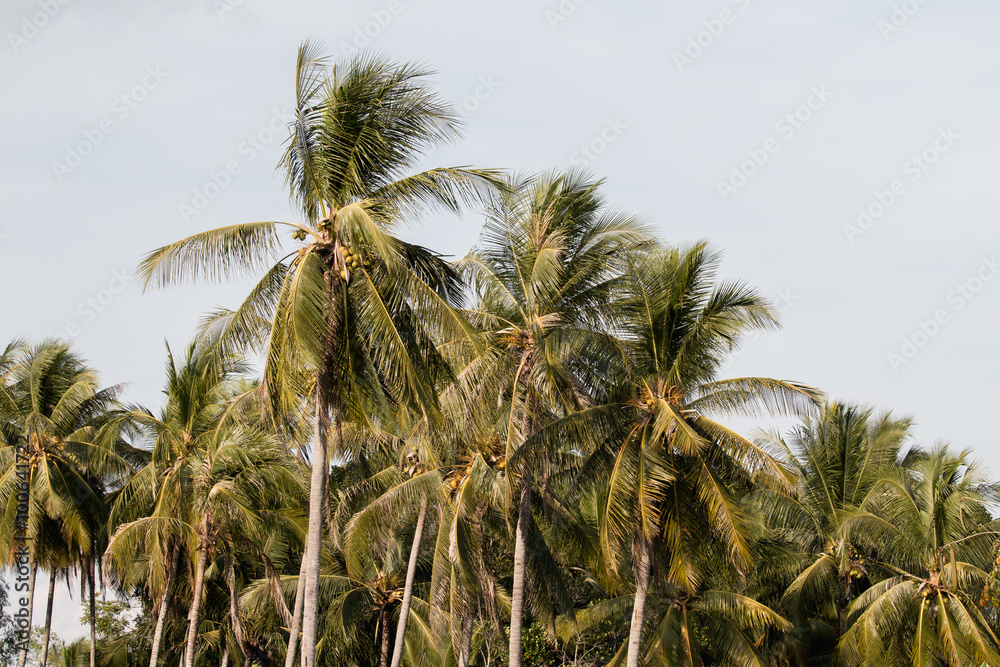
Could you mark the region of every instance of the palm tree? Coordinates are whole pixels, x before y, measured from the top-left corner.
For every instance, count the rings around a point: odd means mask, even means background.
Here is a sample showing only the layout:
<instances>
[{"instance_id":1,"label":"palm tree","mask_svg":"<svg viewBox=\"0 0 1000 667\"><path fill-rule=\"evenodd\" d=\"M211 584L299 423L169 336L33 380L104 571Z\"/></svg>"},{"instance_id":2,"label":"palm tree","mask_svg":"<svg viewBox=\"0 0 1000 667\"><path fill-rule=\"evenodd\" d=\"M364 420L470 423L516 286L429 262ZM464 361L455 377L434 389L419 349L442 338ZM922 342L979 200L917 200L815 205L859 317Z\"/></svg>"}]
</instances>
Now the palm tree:
<instances>
[{"instance_id":1,"label":"palm tree","mask_svg":"<svg viewBox=\"0 0 1000 667\"><path fill-rule=\"evenodd\" d=\"M91 608L94 596L93 567L98 554L103 527L105 484L116 484L127 477L143 460L142 454L120 441L116 426L107 419L115 406L120 387L100 389L96 373L63 342L46 341L23 352L5 373L5 399L0 402L0 423L7 443L13 443L15 436L23 437L28 446L30 498L28 532L39 541L32 550L32 584L28 598L33 599L34 573L43 554L46 521L58 521L60 533L58 537L75 554L82 572L88 579ZM18 484L13 448L9 446L1 451L3 475L0 479L0 499L11 522L4 524L12 528L16 511ZM11 533L4 532L5 553L9 553ZM95 663L96 655L91 647L91 666ZM26 659L26 652L22 652L20 664ZM91 635L95 619L91 613Z\"/></svg>"},{"instance_id":2,"label":"palm tree","mask_svg":"<svg viewBox=\"0 0 1000 667\"><path fill-rule=\"evenodd\" d=\"M504 518L504 442L495 434L490 437L483 437L459 447L454 465L448 466L443 479L449 502L443 506L439 525L431 589L432 629L435 629L434 616L444 604L443 598L446 594L450 625L449 639L457 667L468 667L472 656L472 642L477 609L482 608L486 619L499 625L498 602L499 586L486 561L485 552L488 548L488 534L500 534ZM436 629L435 637L442 633Z\"/></svg>"},{"instance_id":3,"label":"palm tree","mask_svg":"<svg viewBox=\"0 0 1000 667\"><path fill-rule=\"evenodd\" d=\"M318 642L322 647L318 664L389 667L392 649L393 619L401 604L407 569L406 544L390 531L381 539L372 541L354 540L348 553L332 546L324 551L321 578L321 634ZM249 585L242 599L249 614L257 615L272 607L267 582L258 581ZM418 643L424 649L432 648L425 622L420 622L422 639L418 640L413 632L407 633L406 642L411 646ZM427 603L415 596L411 600L411 619L427 617ZM288 575L281 578L282 590L287 593L296 591L301 576ZM348 571L348 559L354 560L352 575Z\"/></svg>"},{"instance_id":4,"label":"palm tree","mask_svg":"<svg viewBox=\"0 0 1000 667\"><path fill-rule=\"evenodd\" d=\"M988 479L981 465L970 458L970 451L954 453L942 444L926 454L911 454L908 467L876 484L844 526L852 538L875 552L872 568L886 577L861 594L851 607L847 629L840 646L840 662L845 666L898 664L964 666L972 664L997 664L1000 660L1000 639L976 605L990 574L1000 535L1000 520L991 519L991 509L996 507L1000 485Z\"/></svg>"},{"instance_id":5,"label":"palm tree","mask_svg":"<svg viewBox=\"0 0 1000 667\"><path fill-rule=\"evenodd\" d=\"M700 591L705 566L700 556L705 540L718 540L723 556L739 569L750 565L752 523L738 503L739 492L757 484L788 487L784 469L760 448L708 416L714 414L756 415L765 410L783 413L800 412L811 407L819 394L799 384L763 378L716 379L716 374L726 355L744 334L776 325L769 306L755 291L741 283L714 283L720 256L700 243L688 249L667 249L633 254L623 289L625 301L618 324L627 375L624 436L616 441L607 479L607 494L600 527L601 546L613 572L620 572L623 560L629 563L636 586L627 655L627 667L640 665L643 623L651 573L684 596Z\"/></svg>"},{"instance_id":6,"label":"palm tree","mask_svg":"<svg viewBox=\"0 0 1000 667\"><path fill-rule=\"evenodd\" d=\"M488 334L486 352L467 351L455 393L460 395L448 401L464 413L465 421L500 419L505 437L509 505L517 508L509 651L511 667L519 667L529 538L535 531L531 512L536 485L546 505L552 498L544 448L531 448L532 438L551 420L590 405L595 370L587 364L589 352L608 348L604 336L614 316L614 298L628 249L647 241L644 227L634 216L606 209L599 192L600 184L579 171L512 181L509 193L491 209L480 244L459 264L477 298L468 317Z\"/></svg>"},{"instance_id":7,"label":"palm tree","mask_svg":"<svg viewBox=\"0 0 1000 667\"><path fill-rule=\"evenodd\" d=\"M395 422L384 424L378 433L369 430L367 452L395 450L397 460L357 485L348 488L335 513L338 545L344 550L346 571L352 578L361 579L367 563L364 545L398 539L400 530L407 536L412 525L413 531L390 664L397 667L403 660L415 581L424 533L436 533L429 602L431 634L440 645L447 636L459 667L468 665L473 619L470 606L476 596L483 595L495 617L494 583L486 571L480 551L483 515L502 506L502 484L495 472L503 468L502 443L495 437L472 443L462 443L450 429L435 428L425 419L407 425L401 414ZM452 633L446 633L446 609L451 611Z\"/></svg>"},{"instance_id":8,"label":"palm tree","mask_svg":"<svg viewBox=\"0 0 1000 667\"><path fill-rule=\"evenodd\" d=\"M217 353L211 340L190 344L184 363L177 363L168 349L166 404L159 418L137 407L122 415L145 429L154 441L151 463L132 477L119 494L112 512L112 524L117 526L108 548L108 557L126 581L131 563L143 553L148 559L150 593L157 597L157 615L150 666L157 666L171 591L181 556L186 556L195 566L186 642L185 665L193 667L205 574L210 555L225 550L235 534L259 539L270 525L283 519L269 510L274 506L294 503L300 490L295 463L279 443L242 415L240 407L257 389L245 381L246 366L233 357Z\"/></svg>"},{"instance_id":9,"label":"palm tree","mask_svg":"<svg viewBox=\"0 0 1000 667\"><path fill-rule=\"evenodd\" d=\"M152 252L139 267L146 284L165 285L198 278L216 279L265 267L279 249L278 224L290 227L300 246L274 263L241 306L232 312L218 312L212 320L228 346L266 347L265 386L273 416L289 414L310 396L315 428L305 575L302 647L304 667L315 666L322 522L328 467L328 435L332 416L336 432L347 418L366 422L361 405L384 402L387 396L433 409L433 390L426 358L434 346L418 324L415 311L429 314L423 324L433 328L467 329L452 307L459 296L458 280L447 264L425 248L404 242L392 235L397 224L433 206L456 211L462 201L480 198L498 183L495 172L463 168L441 168L408 175L423 153L458 136L457 114L425 85L426 69L364 55L328 70L315 48L306 43L299 51L296 76L296 115L282 166L294 201L302 211L303 223L257 222L224 227L187 238Z\"/></svg>"},{"instance_id":10,"label":"palm tree","mask_svg":"<svg viewBox=\"0 0 1000 667\"><path fill-rule=\"evenodd\" d=\"M911 421L857 405L828 403L816 418L807 417L785 438L773 433L760 440L796 475L795 490L792 494L762 492L756 500L758 509L779 540L789 545L802 558L796 558L796 570L783 595L781 607L798 628L802 651L812 663L829 661L845 628L847 611L854 598L869 586L865 553L841 530L844 517L859 508L873 488L901 459L901 449L908 437Z\"/></svg>"},{"instance_id":11,"label":"palm tree","mask_svg":"<svg viewBox=\"0 0 1000 667\"><path fill-rule=\"evenodd\" d=\"M768 666L769 664L758 648L759 638L769 629L787 630L790 626L787 620L765 605L751 598L726 589L716 590L706 589L693 592L681 587L666 585L663 590L654 592L647 598L645 616L653 628L643 651L643 664L671 667L709 664ZM560 617L560 633L565 640L573 641L585 631L602 623L611 622L619 626L627 625L635 598L629 594L603 600L575 612L573 621ZM621 665L630 646L626 641L609 665Z\"/></svg>"},{"instance_id":12,"label":"palm tree","mask_svg":"<svg viewBox=\"0 0 1000 667\"><path fill-rule=\"evenodd\" d=\"M55 588L57 580L61 577L69 580L70 564L70 557L68 545L62 540L58 528L58 523L49 519L44 519L46 526L42 531L43 539L38 543L46 545L46 555L45 560L49 570L49 581L40 659L40 665L46 665L50 646L50 640Z\"/></svg>"},{"instance_id":13,"label":"palm tree","mask_svg":"<svg viewBox=\"0 0 1000 667\"><path fill-rule=\"evenodd\" d=\"M404 582L399 614L391 656L391 667L399 667L402 656L419 555L429 508L438 505L441 484L440 475L426 447L419 447L415 431L419 432L421 424L417 424L408 437L396 438L386 434L382 436L397 442L401 460L380 471L354 489L337 507L338 524L347 522L340 531L339 542L344 552L347 571L352 578L361 579L368 561L360 557L368 551L363 545L385 542L392 538L392 531L409 520L412 509L417 509Z\"/></svg>"}]
</instances>

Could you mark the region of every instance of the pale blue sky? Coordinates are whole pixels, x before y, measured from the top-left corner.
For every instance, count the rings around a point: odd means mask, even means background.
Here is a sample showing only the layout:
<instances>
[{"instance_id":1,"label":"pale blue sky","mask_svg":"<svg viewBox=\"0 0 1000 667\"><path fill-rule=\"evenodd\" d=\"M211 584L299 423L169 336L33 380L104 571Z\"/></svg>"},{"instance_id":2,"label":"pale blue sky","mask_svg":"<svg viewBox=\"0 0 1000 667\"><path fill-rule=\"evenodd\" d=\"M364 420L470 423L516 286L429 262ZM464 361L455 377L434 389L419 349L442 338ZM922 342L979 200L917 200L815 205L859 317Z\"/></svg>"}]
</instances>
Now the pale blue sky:
<instances>
[{"instance_id":1,"label":"pale blue sky","mask_svg":"<svg viewBox=\"0 0 1000 667\"><path fill-rule=\"evenodd\" d=\"M275 167L283 138L272 133L292 102L294 56L301 39L315 37L335 56L350 51L360 31L368 31L371 46L402 60L423 59L436 69L435 86L467 110L467 140L431 156L425 163L536 169L584 164L606 180L612 203L645 214L670 241L709 239L726 251L725 274L754 283L783 306L784 329L749 343L728 371L800 380L827 390L833 397L871 402L916 417L918 437L972 447L998 471L1000 450L989 420L1000 393L993 378L1000 358L995 342L1000 288L992 258L1000 251L996 178L1000 141L1000 6L984 0L852 0L805 2L792 0L471 2L420 0L344 2L249 0L179 0L168 2L5 0L0 7L0 129L0 278L3 290L0 340L67 333L109 382L130 382L130 398L157 405L166 339L176 346L188 340L201 314L217 304L234 305L247 286L238 284L142 294L128 276L144 252L190 233L238 221L294 218ZM479 220L473 215L427 221L408 235L442 252L461 256L478 236ZM55 628L65 636L77 635L77 605L61 595ZM859 207L881 216L858 226Z\"/></svg>"}]
</instances>

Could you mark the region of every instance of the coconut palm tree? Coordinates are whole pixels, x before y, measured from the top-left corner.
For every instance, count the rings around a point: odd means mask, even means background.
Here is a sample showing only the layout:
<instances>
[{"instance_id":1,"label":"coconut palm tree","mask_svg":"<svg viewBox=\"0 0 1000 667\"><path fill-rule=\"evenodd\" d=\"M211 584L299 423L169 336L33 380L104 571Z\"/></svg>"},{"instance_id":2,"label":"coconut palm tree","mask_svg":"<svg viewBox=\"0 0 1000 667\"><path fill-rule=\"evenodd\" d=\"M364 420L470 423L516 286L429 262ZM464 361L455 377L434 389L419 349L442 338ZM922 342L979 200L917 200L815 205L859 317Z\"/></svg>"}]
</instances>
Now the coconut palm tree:
<instances>
[{"instance_id":1,"label":"coconut palm tree","mask_svg":"<svg viewBox=\"0 0 1000 667\"><path fill-rule=\"evenodd\" d=\"M235 534L260 542L268 527L286 520L272 508L294 503L301 492L297 466L284 447L243 415L240 408L257 389L246 381L246 365L233 357L218 353L209 339L190 344L185 360L179 364L168 350L166 404L159 418L138 407L121 415L145 429L154 444L151 463L132 477L119 493L111 517L116 528L107 550L111 563L127 581L131 564L138 558L148 560L148 585L158 604L150 666L156 667L172 588L182 556L190 559L195 568L186 642L185 666L194 664L205 571L212 554L225 554Z\"/></svg>"},{"instance_id":2,"label":"coconut palm tree","mask_svg":"<svg viewBox=\"0 0 1000 667\"><path fill-rule=\"evenodd\" d=\"M436 465L427 464L427 456L421 457L420 446L412 439L412 433L410 438L399 439L400 463L391 465L380 471L354 489L338 506L336 524L344 524L337 539L344 552L347 572L353 579L363 579L369 550L363 545L386 542L393 538L393 532L413 519L413 530L392 651L389 655L392 667L398 667L402 659L403 649L418 561L429 509L439 504L441 480ZM416 518L411 516L416 508Z\"/></svg>"},{"instance_id":3,"label":"coconut palm tree","mask_svg":"<svg viewBox=\"0 0 1000 667\"><path fill-rule=\"evenodd\" d=\"M845 521L845 529L854 540L875 552L869 577L880 571L885 577L858 596L851 608L840 650L840 663L847 666L897 664L959 666L1000 663L1000 639L977 605L993 566L1000 537L1000 520L992 519L991 510L996 507L1000 484L989 479L980 463L972 459L969 451L955 452L941 444L926 454L916 453L906 468L874 485L858 511Z\"/></svg>"},{"instance_id":4,"label":"coconut palm tree","mask_svg":"<svg viewBox=\"0 0 1000 667\"><path fill-rule=\"evenodd\" d=\"M511 667L521 665L521 633L530 537L536 533L532 515L533 497L549 504L551 497L548 460L544 449L524 446L552 420L591 405L597 371L588 355L609 347L605 339L609 323L614 320L614 299L628 251L649 239L641 222L632 215L607 209L599 192L600 183L579 171L512 180L510 191L491 208L481 241L458 266L476 294L468 318L488 334L485 352L455 346L459 381L449 402L467 414L454 419L500 421L505 439L509 506L515 507L514 568L509 650Z\"/></svg>"},{"instance_id":5,"label":"coconut palm tree","mask_svg":"<svg viewBox=\"0 0 1000 667\"><path fill-rule=\"evenodd\" d=\"M910 419L875 412L872 408L849 404L827 403L816 418L808 416L785 437L775 434L766 435L759 441L797 475L793 494L761 492L756 499L757 508L777 539L791 546L796 555L795 570L781 600L781 609L797 626L801 654L807 655L811 664L828 664L834 657L834 648L845 630L847 611L854 599L870 585L864 550L849 540L841 525L845 517L858 509L878 482L902 460L902 448L909 436Z\"/></svg>"},{"instance_id":6,"label":"coconut palm tree","mask_svg":"<svg viewBox=\"0 0 1000 667\"><path fill-rule=\"evenodd\" d=\"M716 379L718 369L741 336L776 324L767 302L754 290L741 283L715 281L720 256L701 243L687 249L673 248L633 254L623 287L624 303L618 325L628 382L624 436L614 442L600 527L600 544L613 572L621 573L630 565L635 591L627 654L627 667L636 667L641 663L643 622L651 575L678 590L680 597L696 595L703 581L705 565L700 556L705 541L718 540L722 556L742 570L751 564L752 521L738 504L740 492L760 484L788 488L787 472L765 451L710 417L719 414L756 415L762 412L801 413L814 405L819 393L800 384L763 378Z\"/></svg>"},{"instance_id":7,"label":"coconut palm tree","mask_svg":"<svg viewBox=\"0 0 1000 667\"><path fill-rule=\"evenodd\" d=\"M692 591L668 584L660 590L653 590L647 599L644 615L652 628L642 654L642 664L666 667L699 666L703 664L752 665L756 667L768 667L769 663L757 646L765 631L790 629L790 623L770 608L751 598L727 589ZM633 595L622 595L602 600L576 612L572 621L565 617L560 618L560 633L565 640L573 641L588 629L607 622L623 626L628 624L635 599ZM609 664L617 667L625 661L629 643L625 642Z\"/></svg>"},{"instance_id":8,"label":"coconut palm tree","mask_svg":"<svg viewBox=\"0 0 1000 667\"><path fill-rule=\"evenodd\" d=\"M46 341L22 352L14 362L8 354L4 399L0 403L0 421L7 445L0 453L0 499L11 530L3 532L4 553L10 553L19 486L12 443L20 436L27 445L30 493L28 533L39 541L32 550L32 584L28 598L33 599L34 574L44 550L44 524L48 521L58 521L60 534L57 539L67 545L87 581L92 607L94 593L93 568L100 551L105 512L104 496L106 487L118 484L143 462L143 454L125 444L119 437L117 427L108 417L115 406L120 387L99 388L97 374L62 341ZM91 648L91 665L97 657ZM22 650L21 663L27 657Z\"/></svg>"},{"instance_id":9,"label":"coconut palm tree","mask_svg":"<svg viewBox=\"0 0 1000 667\"><path fill-rule=\"evenodd\" d=\"M40 656L40 665L46 665L50 646L50 640L55 588L58 578L69 580L71 563L71 556L68 545L61 539L58 522L46 517L43 521L43 525L41 533L44 537L39 541L39 545L45 545L45 555L40 560L45 563L49 572L49 577L45 617Z\"/></svg>"},{"instance_id":10,"label":"coconut palm tree","mask_svg":"<svg viewBox=\"0 0 1000 667\"><path fill-rule=\"evenodd\" d=\"M488 536L504 534L504 444L497 434L462 444L454 457L454 464L443 468L447 502L443 505L439 525L431 587L432 630L439 642L443 631L435 627L435 617L446 604L449 611L447 637L457 667L468 667L472 656L472 642L477 612L481 608L485 620L499 626L499 609L498 598L502 595L496 577L487 564Z\"/></svg>"},{"instance_id":11,"label":"coconut palm tree","mask_svg":"<svg viewBox=\"0 0 1000 667\"><path fill-rule=\"evenodd\" d=\"M424 153L459 136L457 111L442 102L424 83L428 71L419 65L399 65L367 54L329 69L312 45L300 48L296 72L296 112L282 165L291 194L302 215L302 223L256 222L225 227L189 237L151 253L139 267L146 284L167 285L190 279L218 279L271 265L245 302L233 312L218 312L213 319L227 345L266 347L265 387L273 415L289 414L310 396L316 434L313 451L302 648L305 667L314 667L321 533L328 464L328 436L332 416L335 435L345 419L366 420L361 404L384 402L386 395L433 409L433 391L425 357L434 348L413 312L429 312L430 329L466 327L452 307L459 295L457 278L445 262L426 249L393 236L395 227L432 207L456 210L463 201L481 198L498 182L494 172L463 168L432 169L413 175L410 171ZM277 257L279 226L286 226L300 245L283 257Z\"/></svg>"}]
</instances>

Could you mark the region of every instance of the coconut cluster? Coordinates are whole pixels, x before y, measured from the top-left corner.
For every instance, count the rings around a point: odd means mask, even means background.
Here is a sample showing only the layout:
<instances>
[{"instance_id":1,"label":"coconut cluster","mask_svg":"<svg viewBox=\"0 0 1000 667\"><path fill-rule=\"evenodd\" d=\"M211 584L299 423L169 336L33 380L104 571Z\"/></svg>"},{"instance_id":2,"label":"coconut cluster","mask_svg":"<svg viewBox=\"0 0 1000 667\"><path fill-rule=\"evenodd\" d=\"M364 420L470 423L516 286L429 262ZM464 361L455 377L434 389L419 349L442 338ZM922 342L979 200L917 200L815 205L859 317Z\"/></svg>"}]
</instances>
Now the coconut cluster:
<instances>
[{"instance_id":1,"label":"coconut cluster","mask_svg":"<svg viewBox=\"0 0 1000 667\"><path fill-rule=\"evenodd\" d=\"M347 280L350 273L356 271L360 268L369 266L369 262L365 261L361 254L357 251L349 244L346 242L339 246L338 250L343 259L343 265L340 272L343 279Z\"/></svg>"}]
</instances>

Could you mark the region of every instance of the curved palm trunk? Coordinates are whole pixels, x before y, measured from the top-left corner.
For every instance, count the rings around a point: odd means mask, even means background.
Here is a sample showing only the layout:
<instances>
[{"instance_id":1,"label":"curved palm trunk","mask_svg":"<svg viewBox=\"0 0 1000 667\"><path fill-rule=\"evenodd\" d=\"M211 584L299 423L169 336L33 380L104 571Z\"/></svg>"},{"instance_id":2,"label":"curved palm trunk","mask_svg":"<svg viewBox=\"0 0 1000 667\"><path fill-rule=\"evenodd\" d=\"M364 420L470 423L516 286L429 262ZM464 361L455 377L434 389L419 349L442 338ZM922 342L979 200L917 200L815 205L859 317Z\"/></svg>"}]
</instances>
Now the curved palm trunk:
<instances>
[{"instance_id":1,"label":"curved palm trunk","mask_svg":"<svg viewBox=\"0 0 1000 667\"><path fill-rule=\"evenodd\" d=\"M521 641L525 592L525 582L527 543L527 536L531 515L531 483L530 476L526 473L522 480L522 484L518 519L515 537L515 543L509 650L509 667L521 667Z\"/></svg>"},{"instance_id":2,"label":"curved palm trunk","mask_svg":"<svg viewBox=\"0 0 1000 667\"><path fill-rule=\"evenodd\" d=\"M307 541L304 559L307 563L305 580L302 635L302 667L315 667L318 617L319 576L325 492L328 478L326 416L323 404L324 393L321 388L322 382L318 382L316 392L316 435L313 449Z\"/></svg>"},{"instance_id":3,"label":"curved palm trunk","mask_svg":"<svg viewBox=\"0 0 1000 667\"><path fill-rule=\"evenodd\" d=\"M38 564L33 558L30 567L29 581L27 595L29 601L27 608L27 620L29 633L30 633L31 623L33 616L33 603L36 577ZM28 642L26 640L25 647L19 652L18 667L25 667L27 661L28 651L27 646Z\"/></svg>"},{"instance_id":4,"label":"curved palm trunk","mask_svg":"<svg viewBox=\"0 0 1000 667\"><path fill-rule=\"evenodd\" d=\"M228 644L227 644L224 651L222 658L220 662L220 667L228 667L230 656L230 650Z\"/></svg>"},{"instance_id":5,"label":"curved palm trunk","mask_svg":"<svg viewBox=\"0 0 1000 667\"><path fill-rule=\"evenodd\" d=\"M171 589L176 575L177 565L177 556L175 551L169 558L167 578L165 584L165 588L160 600L157 619L153 637L149 667L158 667L159 654L162 642L163 631L165 626L165 620L168 614Z\"/></svg>"},{"instance_id":6,"label":"curved palm trunk","mask_svg":"<svg viewBox=\"0 0 1000 667\"><path fill-rule=\"evenodd\" d=\"M391 667L399 667L402 657L405 634L412 595L412 591L421 539L428 506L427 496L423 496L422 498L409 558L404 590L400 611L400 618L396 631Z\"/></svg>"},{"instance_id":7,"label":"curved palm trunk","mask_svg":"<svg viewBox=\"0 0 1000 667\"><path fill-rule=\"evenodd\" d=\"M650 576L651 562L651 547L649 541L644 539L638 539L635 544L634 565L636 584L636 591L630 629L626 667L638 667L640 663L641 635Z\"/></svg>"},{"instance_id":8,"label":"curved palm trunk","mask_svg":"<svg viewBox=\"0 0 1000 667\"><path fill-rule=\"evenodd\" d=\"M204 577L208 556L208 549L200 546L198 556L192 602L188 616L189 624L187 634L185 657L185 667L194 667L196 639L204 584Z\"/></svg>"},{"instance_id":9,"label":"curved palm trunk","mask_svg":"<svg viewBox=\"0 0 1000 667\"><path fill-rule=\"evenodd\" d=\"M41 649L40 664L43 667L47 664L48 653L50 640L51 626L57 568L53 567L51 571L48 592L44 630Z\"/></svg>"},{"instance_id":10,"label":"curved palm trunk","mask_svg":"<svg viewBox=\"0 0 1000 667\"><path fill-rule=\"evenodd\" d=\"M289 629L289 640L286 653L285 667L293 667L299 643L301 623L303 614L304 598L305 579L304 575L307 563L307 553L304 551L300 569L295 600L295 608L292 623Z\"/></svg>"},{"instance_id":11,"label":"curved palm trunk","mask_svg":"<svg viewBox=\"0 0 1000 667\"><path fill-rule=\"evenodd\" d=\"M89 600L90 649L90 667L96 667L96 617L95 600L96 594L95 589L94 562L88 559L86 562Z\"/></svg>"}]
</instances>

